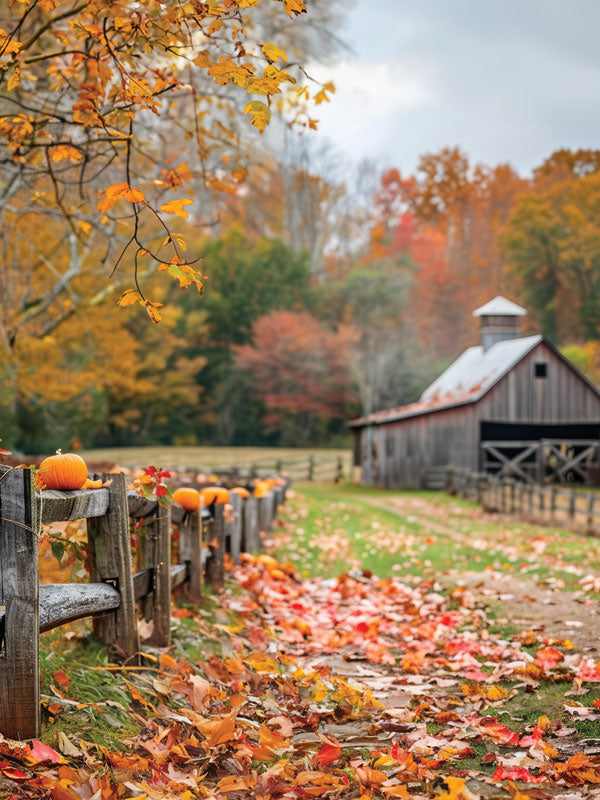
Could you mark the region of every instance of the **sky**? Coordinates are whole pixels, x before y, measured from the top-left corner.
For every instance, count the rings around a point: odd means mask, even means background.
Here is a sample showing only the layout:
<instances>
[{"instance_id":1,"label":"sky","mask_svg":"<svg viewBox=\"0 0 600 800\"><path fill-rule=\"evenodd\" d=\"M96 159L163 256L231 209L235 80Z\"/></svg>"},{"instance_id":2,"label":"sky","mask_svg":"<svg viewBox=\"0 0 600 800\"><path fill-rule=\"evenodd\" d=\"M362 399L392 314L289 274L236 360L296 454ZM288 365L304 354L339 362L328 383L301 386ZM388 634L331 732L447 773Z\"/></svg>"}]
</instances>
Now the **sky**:
<instances>
[{"instance_id":1,"label":"sky","mask_svg":"<svg viewBox=\"0 0 600 800\"><path fill-rule=\"evenodd\" d=\"M415 169L420 154L458 144L474 161L492 165L508 162L525 176L556 148L600 147L600 0L368 0L358 0L348 12L342 34L352 51L329 63L311 64L311 70L320 80L333 79L338 89L331 104L318 106L319 136L331 140L345 155L355 160L369 157L407 173Z\"/></svg>"}]
</instances>

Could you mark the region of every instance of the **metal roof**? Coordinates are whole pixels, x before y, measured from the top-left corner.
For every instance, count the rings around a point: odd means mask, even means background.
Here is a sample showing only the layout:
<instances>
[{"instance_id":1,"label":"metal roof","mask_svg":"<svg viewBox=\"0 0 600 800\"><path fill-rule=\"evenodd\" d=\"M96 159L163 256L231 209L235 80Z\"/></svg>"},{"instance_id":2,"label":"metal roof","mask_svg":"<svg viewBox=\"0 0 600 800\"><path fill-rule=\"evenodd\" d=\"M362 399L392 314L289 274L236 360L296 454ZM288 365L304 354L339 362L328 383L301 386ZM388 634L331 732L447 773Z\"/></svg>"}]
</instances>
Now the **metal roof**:
<instances>
[{"instance_id":1,"label":"metal roof","mask_svg":"<svg viewBox=\"0 0 600 800\"><path fill-rule=\"evenodd\" d=\"M438 377L421 395L420 402L431 402L449 396L480 395L493 385L497 380L517 363L536 345L543 340L539 334L534 336L500 341L485 350L480 345L469 348Z\"/></svg>"},{"instance_id":2,"label":"metal roof","mask_svg":"<svg viewBox=\"0 0 600 800\"><path fill-rule=\"evenodd\" d=\"M528 313L523 307L519 306L501 295L499 295L472 312L473 316L523 316Z\"/></svg>"},{"instance_id":3,"label":"metal roof","mask_svg":"<svg viewBox=\"0 0 600 800\"><path fill-rule=\"evenodd\" d=\"M470 347L437 378L423 393L419 401L408 405L373 413L350 423L351 427L372 423L376 424L411 417L477 401L528 353L544 339L540 334L523 338L500 341L494 344L485 351L482 346Z\"/></svg>"}]
</instances>

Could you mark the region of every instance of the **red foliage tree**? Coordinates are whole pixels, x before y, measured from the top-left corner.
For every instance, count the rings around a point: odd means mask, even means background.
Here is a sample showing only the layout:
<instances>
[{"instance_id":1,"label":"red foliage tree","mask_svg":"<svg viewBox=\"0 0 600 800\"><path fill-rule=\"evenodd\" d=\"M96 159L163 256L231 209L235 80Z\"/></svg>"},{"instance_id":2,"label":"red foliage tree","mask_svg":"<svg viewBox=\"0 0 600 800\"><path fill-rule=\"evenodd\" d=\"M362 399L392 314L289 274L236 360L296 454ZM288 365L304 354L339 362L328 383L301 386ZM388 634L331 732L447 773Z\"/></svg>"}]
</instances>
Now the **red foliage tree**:
<instances>
[{"instance_id":1,"label":"red foliage tree","mask_svg":"<svg viewBox=\"0 0 600 800\"><path fill-rule=\"evenodd\" d=\"M345 416L345 407L354 397L353 382L349 367L349 347L352 335L349 327L333 331L323 326L309 312L295 312L282 310L272 312L261 317L252 325L253 343L235 347L235 361L238 368L249 376L253 389L265 405L264 424L273 430L281 429L283 438L289 441L308 439L320 425Z\"/></svg>"}]
</instances>

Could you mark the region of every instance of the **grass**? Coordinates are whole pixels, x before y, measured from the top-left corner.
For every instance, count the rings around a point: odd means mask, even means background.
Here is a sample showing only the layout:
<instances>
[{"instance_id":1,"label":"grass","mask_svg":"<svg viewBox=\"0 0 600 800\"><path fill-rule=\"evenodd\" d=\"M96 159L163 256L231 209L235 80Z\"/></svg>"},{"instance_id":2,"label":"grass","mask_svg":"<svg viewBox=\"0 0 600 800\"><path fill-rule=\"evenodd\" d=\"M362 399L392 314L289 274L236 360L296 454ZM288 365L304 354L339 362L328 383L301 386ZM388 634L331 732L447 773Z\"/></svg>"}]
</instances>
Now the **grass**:
<instances>
[{"instance_id":1,"label":"grass","mask_svg":"<svg viewBox=\"0 0 600 800\"><path fill-rule=\"evenodd\" d=\"M285 510L293 529L277 537L275 543L278 557L292 560L305 574L331 577L357 565L381 576L399 575L443 578L459 576L466 571L499 570L507 574L524 575L541 583L550 581L568 589L578 589L581 574L600 570L600 541L558 528L547 528L515 521L492 521L475 513L477 505L437 492L398 493L347 484L323 484L303 483L298 486L300 494ZM391 510L391 502L404 499L410 504L405 508L400 503L399 510ZM414 501L423 501L422 508Z\"/></svg>"},{"instance_id":2,"label":"grass","mask_svg":"<svg viewBox=\"0 0 600 800\"><path fill-rule=\"evenodd\" d=\"M351 458L350 450L344 449L249 447L151 446L141 447L104 448L80 451L85 460L112 462L131 468L148 466L150 464L166 467L174 467L213 468L235 466L249 467L254 464L260 467L273 468L280 459L286 466L295 461L305 461L312 454L315 458L332 457L342 457L345 473L349 475Z\"/></svg>"},{"instance_id":3,"label":"grass","mask_svg":"<svg viewBox=\"0 0 600 800\"><path fill-rule=\"evenodd\" d=\"M458 578L467 571L499 570L507 574L525 575L541 583L550 581L571 589L579 588L579 578L587 571L600 570L600 543L567 531L519 523L493 522L473 514L475 504L434 492L393 493L347 484L299 484L299 496L290 503L284 512L292 526L275 538L276 556L293 561L305 575L332 577L357 565L383 577L397 575L444 578ZM427 501L424 511L411 507L402 513L374 504L378 499L383 506L398 498Z\"/></svg>"}]
</instances>

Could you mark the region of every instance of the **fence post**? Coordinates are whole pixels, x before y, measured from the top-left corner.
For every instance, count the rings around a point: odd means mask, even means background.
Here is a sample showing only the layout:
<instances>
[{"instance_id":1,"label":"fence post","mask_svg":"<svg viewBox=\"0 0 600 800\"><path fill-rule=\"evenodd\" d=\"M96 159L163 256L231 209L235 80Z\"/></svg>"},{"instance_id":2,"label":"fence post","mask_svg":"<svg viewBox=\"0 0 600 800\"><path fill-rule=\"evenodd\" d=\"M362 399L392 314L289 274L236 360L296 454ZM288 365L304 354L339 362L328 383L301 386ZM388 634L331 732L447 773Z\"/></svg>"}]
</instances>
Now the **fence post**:
<instances>
[{"instance_id":1,"label":"fence post","mask_svg":"<svg viewBox=\"0 0 600 800\"><path fill-rule=\"evenodd\" d=\"M0 563L2 567L2 580L0 584L0 606L4 606L4 618L0 617L0 731L4 736L16 739L39 737L40 727L39 694L39 609L38 540L41 528L39 506L36 499L32 469L0 466Z\"/></svg>"},{"instance_id":2,"label":"fence post","mask_svg":"<svg viewBox=\"0 0 600 800\"><path fill-rule=\"evenodd\" d=\"M225 528L224 505L215 503L213 507L213 512L212 529L209 544L209 556L206 567L206 575L207 581L213 590L218 590L222 588L224 584L224 561L225 539Z\"/></svg>"},{"instance_id":3,"label":"fence post","mask_svg":"<svg viewBox=\"0 0 600 800\"><path fill-rule=\"evenodd\" d=\"M258 517L258 506L257 499L254 495L250 495L245 501L242 511L242 545L245 552L254 553L260 550L260 543Z\"/></svg>"},{"instance_id":4,"label":"fence post","mask_svg":"<svg viewBox=\"0 0 600 800\"><path fill-rule=\"evenodd\" d=\"M275 466L275 470L278 475L282 472L282 460L280 459L279 458L276 462Z\"/></svg>"},{"instance_id":5,"label":"fence post","mask_svg":"<svg viewBox=\"0 0 600 800\"><path fill-rule=\"evenodd\" d=\"M171 642L170 624L171 612L171 510L157 506L157 516L147 521L147 533L152 543L153 581L152 608L153 631L147 642L158 647L168 647Z\"/></svg>"},{"instance_id":6,"label":"fence post","mask_svg":"<svg viewBox=\"0 0 600 800\"><path fill-rule=\"evenodd\" d=\"M93 620L93 632L110 648L126 659L134 656L139 650L139 644L135 611L126 486L126 479L124 473L114 474L105 474L94 476L108 483L109 501L107 512L104 516L88 519L88 541L90 548L92 567L91 577L92 581L115 583L121 599L120 605L114 613Z\"/></svg>"},{"instance_id":7,"label":"fence post","mask_svg":"<svg viewBox=\"0 0 600 800\"><path fill-rule=\"evenodd\" d=\"M314 479L314 456L310 454L308 461L308 471L307 480L309 481L313 481Z\"/></svg>"},{"instance_id":8,"label":"fence post","mask_svg":"<svg viewBox=\"0 0 600 800\"><path fill-rule=\"evenodd\" d=\"M343 460L341 456L338 456L337 461L336 473L335 480L336 483L341 481L344 477L343 464Z\"/></svg>"},{"instance_id":9,"label":"fence post","mask_svg":"<svg viewBox=\"0 0 600 800\"><path fill-rule=\"evenodd\" d=\"M231 493L229 502L231 506L231 514L233 518L227 523L227 527L230 540L229 545L229 550L234 563L238 564L241 549L242 529L242 507L243 501L239 494Z\"/></svg>"},{"instance_id":10,"label":"fence post","mask_svg":"<svg viewBox=\"0 0 600 800\"><path fill-rule=\"evenodd\" d=\"M555 518L556 506L556 490L552 487L550 491L550 516L552 522Z\"/></svg>"},{"instance_id":11,"label":"fence post","mask_svg":"<svg viewBox=\"0 0 600 800\"><path fill-rule=\"evenodd\" d=\"M186 517L180 528L180 545L181 561L188 564L188 593L193 602L200 602L202 594L202 525L201 508L186 512Z\"/></svg>"},{"instance_id":12,"label":"fence post","mask_svg":"<svg viewBox=\"0 0 600 800\"><path fill-rule=\"evenodd\" d=\"M569 494L569 515L573 520L575 517L575 506L576 496L575 492L571 491Z\"/></svg>"},{"instance_id":13,"label":"fence post","mask_svg":"<svg viewBox=\"0 0 600 800\"><path fill-rule=\"evenodd\" d=\"M589 492L588 495L587 520L587 532L591 534L594 532L594 510L595 498L596 496L594 492Z\"/></svg>"}]
</instances>

